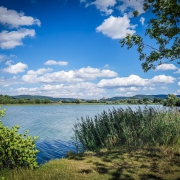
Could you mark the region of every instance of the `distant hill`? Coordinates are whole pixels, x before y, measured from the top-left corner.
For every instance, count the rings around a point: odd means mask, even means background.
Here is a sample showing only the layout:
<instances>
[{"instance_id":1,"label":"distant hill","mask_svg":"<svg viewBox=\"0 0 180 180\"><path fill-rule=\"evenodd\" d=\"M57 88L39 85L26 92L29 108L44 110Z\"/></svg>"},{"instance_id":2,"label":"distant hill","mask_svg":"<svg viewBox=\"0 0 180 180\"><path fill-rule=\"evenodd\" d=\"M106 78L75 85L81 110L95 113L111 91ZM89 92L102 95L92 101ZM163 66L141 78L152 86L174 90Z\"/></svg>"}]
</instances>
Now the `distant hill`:
<instances>
[{"instance_id":1,"label":"distant hill","mask_svg":"<svg viewBox=\"0 0 180 180\"><path fill-rule=\"evenodd\" d=\"M131 99L129 98L139 99L148 98L152 100L155 98L157 98L166 99L167 95L166 94L152 95L143 95L139 94L141 95L130 96L132 97L126 96L121 96L113 97L105 99L101 99L99 100L111 101L115 101L125 99ZM30 95L29 95L19 95L15 96L11 96L12 98L21 99L21 98L28 99L41 99L39 100L45 99L49 99L49 100L54 102L63 101L69 101L71 102L76 100L76 98L55 98L47 96ZM86 101L86 99L81 99L82 101ZM180 98L180 95L178 95L176 96Z\"/></svg>"},{"instance_id":2,"label":"distant hill","mask_svg":"<svg viewBox=\"0 0 180 180\"><path fill-rule=\"evenodd\" d=\"M152 99L157 98L166 99L167 95L163 94L159 94L161 95L135 95L134 98L141 99L146 98L146 97L152 100Z\"/></svg>"},{"instance_id":3,"label":"distant hill","mask_svg":"<svg viewBox=\"0 0 180 180\"><path fill-rule=\"evenodd\" d=\"M54 102L63 101L73 101L76 99L74 98L55 98L47 96L43 96L33 95L19 95L15 96L10 96L17 99L25 98L23 99L41 99L39 100L45 99L49 99L49 100Z\"/></svg>"},{"instance_id":4,"label":"distant hill","mask_svg":"<svg viewBox=\"0 0 180 180\"><path fill-rule=\"evenodd\" d=\"M108 98L107 101L113 101L125 99L131 99L129 98L139 99L148 98L152 100L155 98L157 98L166 99L167 95L165 94L160 94L158 95L137 95L129 97L123 96ZM180 95L176 95L176 96L180 98Z\"/></svg>"}]
</instances>

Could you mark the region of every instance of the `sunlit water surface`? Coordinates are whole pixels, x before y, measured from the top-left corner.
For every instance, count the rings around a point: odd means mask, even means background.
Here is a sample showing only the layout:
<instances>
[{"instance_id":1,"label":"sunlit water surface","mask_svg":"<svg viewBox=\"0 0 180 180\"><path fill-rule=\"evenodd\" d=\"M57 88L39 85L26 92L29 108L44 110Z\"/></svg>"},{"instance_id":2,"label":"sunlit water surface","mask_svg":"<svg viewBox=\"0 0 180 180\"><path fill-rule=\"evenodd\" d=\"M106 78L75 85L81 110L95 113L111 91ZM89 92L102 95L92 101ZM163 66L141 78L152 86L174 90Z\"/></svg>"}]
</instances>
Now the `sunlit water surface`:
<instances>
[{"instance_id":1,"label":"sunlit water surface","mask_svg":"<svg viewBox=\"0 0 180 180\"><path fill-rule=\"evenodd\" d=\"M116 108L127 108L127 105L83 105L25 105L7 106L3 106L3 108L6 108L6 115L2 119L3 124L10 128L15 125L20 125L19 133L23 133L27 130L29 130L29 135L41 137L37 141L37 147L40 151L37 156L38 162L39 164L44 163L52 159L64 157L66 153L70 150L76 151L71 139L73 135L73 128L75 123L82 117L91 116L89 117L94 117L94 115L99 114L105 110ZM137 105L130 105L131 108L134 109L138 107ZM141 105L142 109L145 105Z\"/></svg>"}]
</instances>

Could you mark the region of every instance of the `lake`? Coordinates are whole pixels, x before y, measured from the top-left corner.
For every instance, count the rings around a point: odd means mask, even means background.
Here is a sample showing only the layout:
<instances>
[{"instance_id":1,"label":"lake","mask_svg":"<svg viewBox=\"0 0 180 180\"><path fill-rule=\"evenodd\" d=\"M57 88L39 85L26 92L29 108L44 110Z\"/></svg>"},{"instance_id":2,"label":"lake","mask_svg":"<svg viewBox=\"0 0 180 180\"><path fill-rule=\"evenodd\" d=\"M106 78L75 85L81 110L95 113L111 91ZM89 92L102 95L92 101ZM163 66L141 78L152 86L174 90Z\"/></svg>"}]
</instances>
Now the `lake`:
<instances>
[{"instance_id":1,"label":"lake","mask_svg":"<svg viewBox=\"0 0 180 180\"><path fill-rule=\"evenodd\" d=\"M15 125L20 125L19 133L23 133L27 130L29 130L28 135L36 136L40 137L36 144L40 152L37 156L38 162L39 164L44 163L52 159L59 158L63 158L68 151L71 150L75 151L75 147L73 145L71 141L71 137L73 136L73 128L75 123L80 119L87 116L94 117L94 115L100 114L104 110L116 108L127 108L128 106L135 110L138 106L143 107L146 105L87 105L79 104L77 105L14 105L2 106L2 108L6 108L6 115L1 119L4 125L10 128ZM158 107L162 107L159 104Z\"/></svg>"}]
</instances>

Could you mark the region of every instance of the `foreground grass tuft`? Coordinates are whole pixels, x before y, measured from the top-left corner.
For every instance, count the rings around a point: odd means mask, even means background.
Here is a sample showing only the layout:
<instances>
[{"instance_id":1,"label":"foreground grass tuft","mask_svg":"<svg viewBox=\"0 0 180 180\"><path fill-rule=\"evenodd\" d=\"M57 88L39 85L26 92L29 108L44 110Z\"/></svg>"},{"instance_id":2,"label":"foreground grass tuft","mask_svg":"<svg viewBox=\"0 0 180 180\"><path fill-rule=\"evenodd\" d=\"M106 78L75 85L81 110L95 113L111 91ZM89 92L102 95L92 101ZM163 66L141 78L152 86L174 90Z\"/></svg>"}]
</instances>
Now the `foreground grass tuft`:
<instances>
[{"instance_id":1,"label":"foreground grass tuft","mask_svg":"<svg viewBox=\"0 0 180 180\"><path fill-rule=\"evenodd\" d=\"M180 179L180 149L176 148L176 149L164 147L159 148L145 148L141 150L136 151L126 152L122 150L116 149L110 151L108 150L102 150L98 152L87 152L83 154L77 154L69 153L67 158L57 160L53 160L43 165L39 168L35 170L23 169L5 170L0 172L0 180L2 176L6 180L66 180L116 180L120 179L137 180L151 179L168 180L176 180Z\"/></svg>"}]
</instances>

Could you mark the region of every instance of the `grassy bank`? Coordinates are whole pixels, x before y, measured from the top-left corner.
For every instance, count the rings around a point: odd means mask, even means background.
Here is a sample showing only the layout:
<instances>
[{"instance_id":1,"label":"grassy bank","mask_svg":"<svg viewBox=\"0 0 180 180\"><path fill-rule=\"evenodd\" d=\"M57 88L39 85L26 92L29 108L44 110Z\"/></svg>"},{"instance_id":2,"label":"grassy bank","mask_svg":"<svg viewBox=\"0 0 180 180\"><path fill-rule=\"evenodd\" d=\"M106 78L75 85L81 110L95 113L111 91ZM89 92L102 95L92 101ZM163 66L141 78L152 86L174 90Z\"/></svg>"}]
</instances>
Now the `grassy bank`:
<instances>
[{"instance_id":1,"label":"grassy bank","mask_svg":"<svg viewBox=\"0 0 180 180\"><path fill-rule=\"evenodd\" d=\"M109 151L107 150L102 150L98 153L92 152L87 152L83 154L79 155L69 154L69 157L67 158L56 160L51 161L43 165L34 171L30 170L17 169L11 170L5 170L0 172L0 180L2 176L6 180L66 180L106 180L116 180L120 179L137 180L153 179L164 180L180 180L180 149L176 148L177 149L169 148L162 147L160 148L150 148L128 152L124 152L117 149Z\"/></svg>"}]
</instances>

